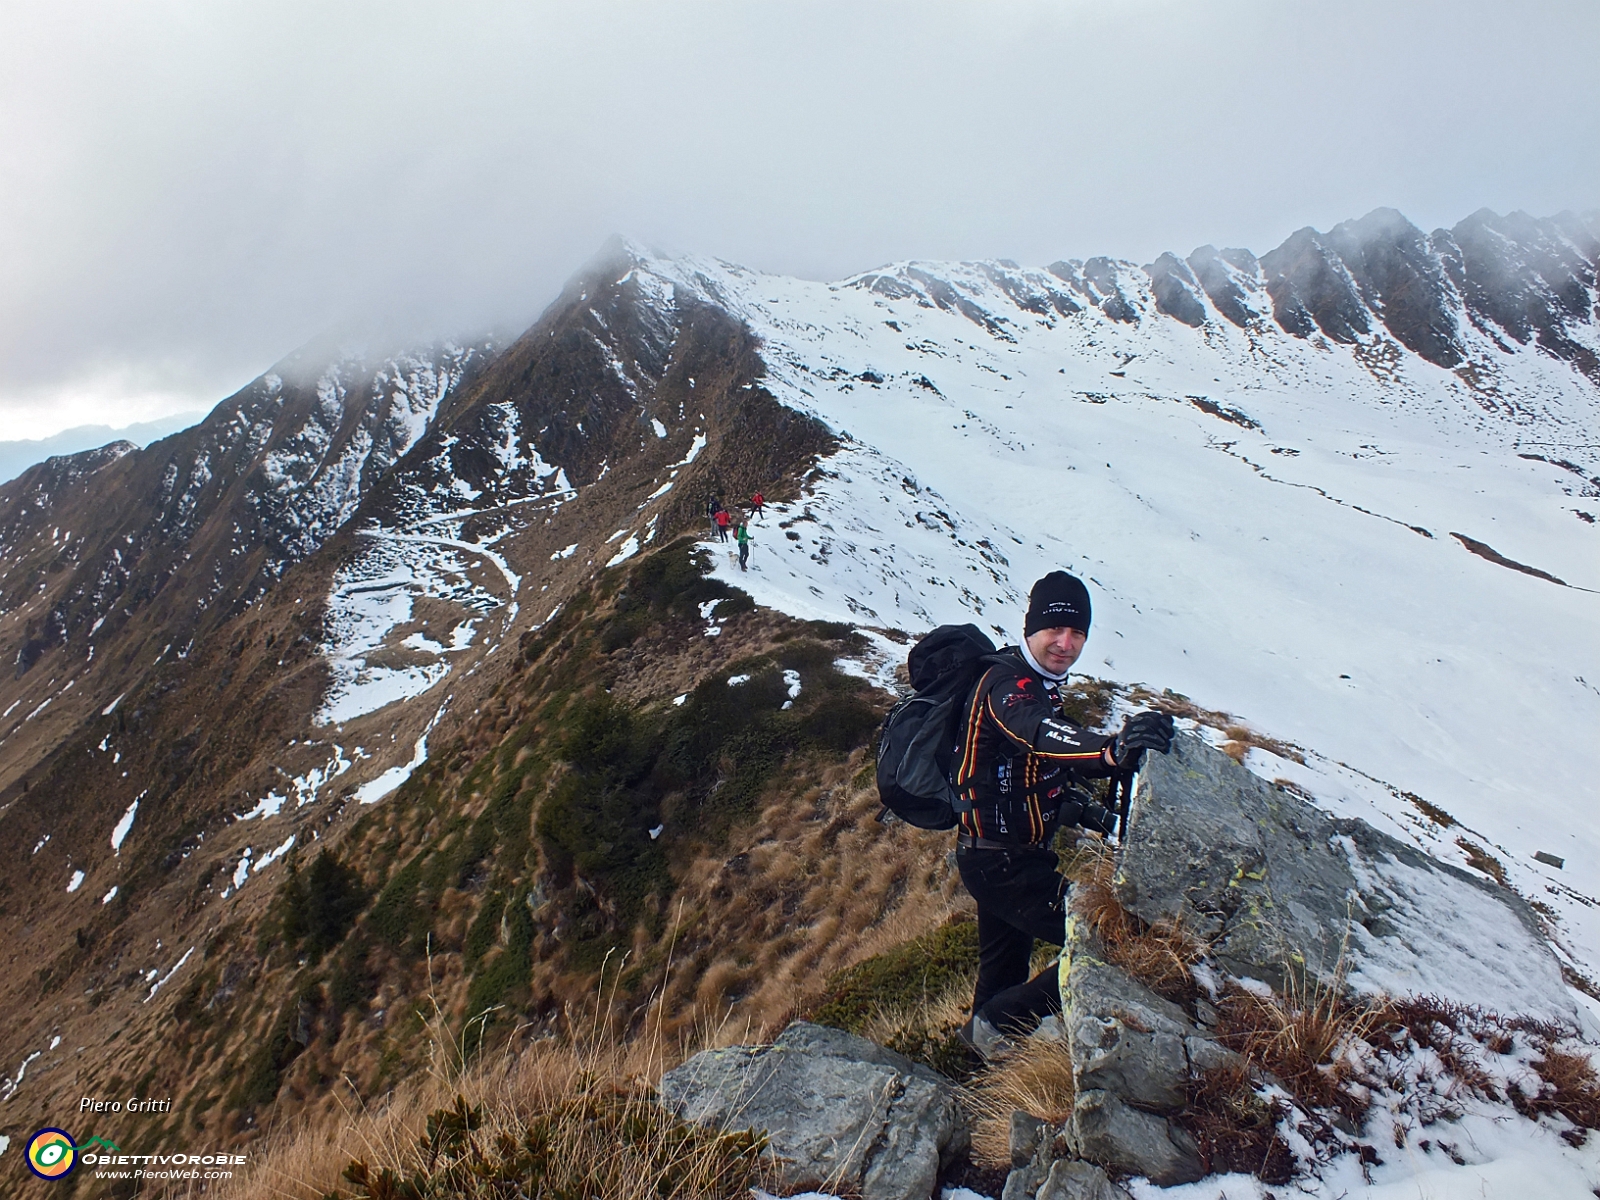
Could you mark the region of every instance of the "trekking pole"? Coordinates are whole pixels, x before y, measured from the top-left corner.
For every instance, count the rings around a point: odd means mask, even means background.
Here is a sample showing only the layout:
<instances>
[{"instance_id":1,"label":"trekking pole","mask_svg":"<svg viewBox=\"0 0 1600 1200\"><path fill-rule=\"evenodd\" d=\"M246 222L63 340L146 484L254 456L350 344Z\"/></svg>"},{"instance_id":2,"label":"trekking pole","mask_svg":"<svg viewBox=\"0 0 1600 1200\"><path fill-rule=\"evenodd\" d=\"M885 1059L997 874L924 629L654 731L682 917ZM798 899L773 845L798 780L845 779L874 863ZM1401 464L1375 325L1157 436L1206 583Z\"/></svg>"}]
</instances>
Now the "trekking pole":
<instances>
[{"instance_id":1,"label":"trekking pole","mask_svg":"<svg viewBox=\"0 0 1600 1200\"><path fill-rule=\"evenodd\" d=\"M1118 793L1118 845L1126 843L1134 780L1134 776L1132 772L1116 777L1115 785Z\"/></svg>"}]
</instances>

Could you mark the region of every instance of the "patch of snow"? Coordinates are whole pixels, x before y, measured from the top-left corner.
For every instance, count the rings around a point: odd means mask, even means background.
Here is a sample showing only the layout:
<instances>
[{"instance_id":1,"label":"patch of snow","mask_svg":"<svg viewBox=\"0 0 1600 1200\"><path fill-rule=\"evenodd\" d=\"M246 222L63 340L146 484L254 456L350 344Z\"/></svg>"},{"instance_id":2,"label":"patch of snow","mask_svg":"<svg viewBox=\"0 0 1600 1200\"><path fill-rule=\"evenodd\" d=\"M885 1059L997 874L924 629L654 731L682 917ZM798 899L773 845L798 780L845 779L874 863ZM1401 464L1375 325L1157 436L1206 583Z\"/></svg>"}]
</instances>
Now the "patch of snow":
<instances>
[{"instance_id":1,"label":"patch of snow","mask_svg":"<svg viewBox=\"0 0 1600 1200\"><path fill-rule=\"evenodd\" d=\"M236 816L237 820L265 819L277 816L287 802L288 796L274 790L269 792L257 802L254 808L247 812Z\"/></svg>"},{"instance_id":2,"label":"patch of snow","mask_svg":"<svg viewBox=\"0 0 1600 1200\"><path fill-rule=\"evenodd\" d=\"M41 838L33 849L32 854L35 855L50 841L52 834L46 833Z\"/></svg>"},{"instance_id":3,"label":"patch of snow","mask_svg":"<svg viewBox=\"0 0 1600 1200\"><path fill-rule=\"evenodd\" d=\"M694 436L689 450L683 459L672 465L678 468L692 464L707 444L707 437L702 433L697 432Z\"/></svg>"},{"instance_id":4,"label":"patch of snow","mask_svg":"<svg viewBox=\"0 0 1600 1200\"><path fill-rule=\"evenodd\" d=\"M640 548L640 543L637 535L630 535L618 551L606 564L607 568L616 566L637 554Z\"/></svg>"},{"instance_id":5,"label":"patch of snow","mask_svg":"<svg viewBox=\"0 0 1600 1200\"><path fill-rule=\"evenodd\" d=\"M153 985L143 1002L148 1003L157 993L187 962L194 952L195 947L191 946L166 974L158 979Z\"/></svg>"},{"instance_id":6,"label":"patch of snow","mask_svg":"<svg viewBox=\"0 0 1600 1200\"><path fill-rule=\"evenodd\" d=\"M441 655L445 653L446 648L442 643L434 641L421 631L416 631L404 639L400 644L405 647L436 655Z\"/></svg>"},{"instance_id":7,"label":"patch of snow","mask_svg":"<svg viewBox=\"0 0 1600 1200\"><path fill-rule=\"evenodd\" d=\"M80 888L85 879L85 873L81 870L74 870L72 874L66 889L67 893L74 893Z\"/></svg>"},{"instance_id":8,"label":"patch of snow","mask_svg":"<svg viewBox=\"0 0 1600 1200\"><path fill-rule=\"evenodd\" d=\"M140 801L145 793L141 792L140 796L133 800L115 825L111 834L110 841L115 855L120 856L120 847L131 829L139 806Z\"/></svg>"},{"instance_id":9,"label":"patch of snow","mask_svg":"<svg viewBox=\"0 0 1600 1200\"><path fill-rule=\"evenodd\" d=\"M675 706L681 706L688 700L688 694L687 693L675 696L672 702Z\"/></svg>"},{"instance_id":10,"label":"patch of snow","mask_svg":"<svg viewBox=\"0 0 1600 1200\"><path fill-rule=\"evenodd\" d=\"M282 844L265 854L252 864L252 872L258 874L290 850L295 843L296 837L292 833Z\"/></svg>"},{"instance_id":11,"label":"patch of snow","mask_svg":"<svg viewBox=\"0 0 1600 1200\"><path fill-rule=\"evenodd\" d=\"M565 548L555 552L550 555L550 560L555 561L570 558L578 551L579 543L573 543Z\"/></svg>"},{"instance_id":12,"label":"patch of snow","mask_svg":"<svg viewBox=\"0 0 1600 1200\"><path fill-rule=\"evenodd\" d=\"M102 905L108 904L115 898L118 893L119 889L117 885L113 885L101 900Z\"/></svg>"},{"instance_id":13,"label":"patch of snow","mask_svg":"<svg viewBox=\"0 0 1600 1200\"><path fill-rule=\"evenodd\" d=\"M1356 966L1347 979L1353 989L1375 995L1431 995L1508 1014L1526 1014L1560 1023L1574 1018L1570 1006L1553 1009L1551 997L1568 995L1555 963L1531 943L1512 909L1495 898L1465 887L1433 871L1411 867L1399 860L1366 861L1346 836L1339 838L1364 894L1384 894L1399 901L1384 917L1395 929L1381 938L1354 920L1350 928ZM1433 919L1448 911L1448 921Z\"/></svg>"},{"instance_id":14,"label":"patch of snow","mask_svg":"<svg viewBox=\"0 0 1600 1200\"><path fill-rule=\"evenodd\" d=\"M732 687L741 685L749 681L752 677L748 674L737 674L729 677L727 681L728 686Z\"/></svg>"},{"instance_id":15,"label":"patch of snow","mask_svg":"<svg viewBox=\"0 0 1600 1200\"><path fill-rule=\"evenodd\" d=\"M414 745L413 756L409 762L390 768L356 790L355 797L361 805L373 804L385 798L408 780L413 772L425 762L427 757L427 736L443 716L446 705L442 705Z\"/></svg>"},{"instance_id":16,"label":"patch of snow","mask_svg":"<svg viewBox=\"0 0 1600 1200\"><path fill-rule=\"evenodd\" d=\"M662 422L652 417L651 424L658 439L665 439L668 435L668 431Z\"/></svg>"},{"instance_id":17,"label":"patch of snow","mask_svg":"<svg viewBox=\"0 0 1600 1200\"><path fill-rule=\"evenodd\" d=\"M248 880L250 868L251 847L246 847L243 852L241 858L237 864L232 877L232 887L235 892Z\"/></svg>"}]
</instances>

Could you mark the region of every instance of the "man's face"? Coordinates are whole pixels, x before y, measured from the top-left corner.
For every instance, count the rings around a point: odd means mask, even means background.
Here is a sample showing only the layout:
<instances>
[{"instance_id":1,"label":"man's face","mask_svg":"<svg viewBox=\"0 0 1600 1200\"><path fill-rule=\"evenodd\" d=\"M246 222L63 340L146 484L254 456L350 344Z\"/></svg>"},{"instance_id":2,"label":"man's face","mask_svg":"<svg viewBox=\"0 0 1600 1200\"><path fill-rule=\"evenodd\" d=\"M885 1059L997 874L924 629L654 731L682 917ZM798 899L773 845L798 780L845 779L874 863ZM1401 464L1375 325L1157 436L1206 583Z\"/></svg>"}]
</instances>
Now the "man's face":
<instances>
[{"instance_id":1,"label":"man's face","mask_svg":"<svg viewBox=\"0 0 1600 1200\"><path fill-rule=\"evenodd\" d=\"M1026 638L1027 646L1034 659L1050 673L1057 675L1064 674L1076 661L1081 653L1087 638L1087 633L1067 625L1039 630Z\"/></svg>"}]
</instances>

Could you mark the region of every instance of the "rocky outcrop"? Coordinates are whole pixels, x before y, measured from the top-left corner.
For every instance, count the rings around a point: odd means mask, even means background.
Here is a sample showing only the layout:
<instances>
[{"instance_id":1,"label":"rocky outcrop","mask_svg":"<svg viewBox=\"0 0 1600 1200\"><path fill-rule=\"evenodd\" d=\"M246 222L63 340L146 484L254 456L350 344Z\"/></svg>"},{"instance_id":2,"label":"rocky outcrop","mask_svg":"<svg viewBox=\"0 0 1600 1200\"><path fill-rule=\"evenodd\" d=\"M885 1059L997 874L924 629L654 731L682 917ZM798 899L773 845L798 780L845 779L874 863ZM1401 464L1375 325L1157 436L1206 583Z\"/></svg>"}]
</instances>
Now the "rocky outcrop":
<instances>
[{"instance_id":1,"label":"rocky outcrop","mask_svg":"<svg viewBox=\"0 0 1600 1200\"><path fill-rule=\"evenodd\" d=\"M791 1025L771 1046L738 1046L702 1052L661 1079L661 1101L683 1118L722 1129L753 1129L765 1131L785 1189L845 1190L866 1200L924 1200L933 1194L941 1167L966 1148L968 1134L952 1084L927 1068L855 1035L803 1022Z\"/></svg>"},{"instance_id":2,"label":"rocky outcrop","mask_svg":"<svg viewBox=\"0 0 1600 1200\"><path fill-rule=\"evenodd\" d=\"M1370 332L1368 311L1349 272L1339 255L1313 229L1305 228L1290 236L1283 244L1259 259L1277 322L1286 332L1303 339L1319 330L1335 343L1353 343Z\"/></svg>"},{"instance_id":3,"label":"rocky outcrop","mask_svg":"<svg viewBox=\"0 0 1600 1200\"><path fill-rule=\"evenodd\" d=\"M1261 276L1258 260L1246 249L1228 249L1220 252L1213 246L1208 245L1195 249L1186 262L1209 299L1223 317L1239 328L1249 328L1259 314L1250 304L1249 293L1259 289Z\"/></svg>"},{"instance_id":4,"label":"rocky outcrop","mask_svg":"<svg viewBox=\"0 0 1600 1200\"><path fill-rule=\"evenodd\" d=\"M1568 213L1541 221L1519 212L1502 217L1484 208L1448 230L1435 233L1435 243L1449 244L1453 252L1444 253L1445 268L1462 295L1471 319L1482 328L1496 327L1511 340L1523 344L1533 341L1543 350L1574 365L1592 379L1600 382L1600 358L1572 336L1572 327L1593 321L1596 286L1596 263L1600 261L1600 225L1593 213L1581 218Z\"/></svg>"},{"instance_id":5,"label":"rocky outcrop","mask_svg":"<svg viewBox=\"0 0 1600 1200\"><path fill-rule=\"evenodd\" d=\"M1153 263L1146 265L1144 270L1149 275L1158 310L1192 327L1200 327L1205 321L1205 307L1201 297L1201 286L1187 263L1170 253L1164 253Z\"/></svg>"},{"instance_id":6,"label":"rocky outcrop","mask_svg":"<svg viewBox=\"0 0 1600 1200\"><path fill-rule=\"evenodd\" d=\"M1460 305L1430 238L1394 209L1381 208L1356 221L1343 222L1328 233L1327 240L1347 266L1364 299L1394 337L1420 357L1449 369L1465 360L1453 313Z\"/></svg>"},{"instance_id":7,"label":"rocky outcrop","mask_svg":"<svg viewBox=\"0 0 1600 1200\"><path fill-rule=\"evenodd\" d=\"M1215 963L1232 974L1282 986L1286 973L1303 971L1324 982L1341 981L1356 992L1430 995L1570 1023L1579 1017L1534 912L1509 889L1435 859L1359 820L1335 819L1192 737L1179 737L1170 756L1151 755L1136 783L1127 843L1119 859L1114 885L1121 904L1145 921L1177 920L1206 943Z\"/></svg>"},{"instance_id":8,"label":"rocky outcrop","mask_svg":"<svg viewBox=\"0 0 1600 1200\"><path fill-rule=\"evenodd\" d=\"M1063 1022L1072 1058L1076 1098L1073 1113L1063 1132L1067 1148L1081 1159L1128 1174L1145 1176L1164 1186L1202 1178L1206 1170L1193 1140L1167 1118L1183 1109L1188 1085L1204 1070L1230 1060L1232 1053L1214 1043L1186 1013L1106 961L1105 952L1076 899L1068 915L1067 943L1062 956Z\"/></svg>"},{"instance_id":9,"label":"rocky outcrop","mask_svg":"<svg viewBox=\"0 0 1600 1200\"><path fill-rule=\"evenodd\" d=\"M1277 987L1307 978L1362 994L1424 994L1581 1028L1584 1023L1531 909L1511 891L1425 855L1360 821L1334 819L1192 736L1179 736L1169 755L1150 755L1137 781L1127 837L1120 848L1112 889L1124 908L1148 923L1176 922L1205 946L1213 970ZM1216 1011L1202 998L1187 1009L1157 994L1112 963L1092 924L1083 891L1070 898L1062 972L1063 1025L1070 1050L1076 1097L1071 1117L1059 1130L1036 1131L1014 1121L1014 1162L1005 1200L1043 1200L1063 1153L1118 1176L1139 1175L1165 1186L1196 1180L1207 1172L1200 1151L1178 1120L1194 1084L1211 1070L1250 1067L1211 1035ZM1116 1195L1079 1172L1068 1195Z\"/></svg>"}]
</instances>

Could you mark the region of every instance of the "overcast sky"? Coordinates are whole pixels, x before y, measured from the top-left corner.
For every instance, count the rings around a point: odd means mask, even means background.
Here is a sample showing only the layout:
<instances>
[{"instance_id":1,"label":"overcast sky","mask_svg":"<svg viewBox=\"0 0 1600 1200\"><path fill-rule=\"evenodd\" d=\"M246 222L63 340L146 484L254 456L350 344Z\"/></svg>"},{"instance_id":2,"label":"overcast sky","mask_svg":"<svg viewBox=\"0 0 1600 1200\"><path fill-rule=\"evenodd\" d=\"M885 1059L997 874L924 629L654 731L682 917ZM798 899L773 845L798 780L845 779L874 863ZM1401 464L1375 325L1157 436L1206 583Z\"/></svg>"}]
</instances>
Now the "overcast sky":
<instances>
[{"instance_id":1,"label":"overcast sky","mask_svg":"<svg viewBox=\"0 0 1600 1200\"><path fill-rule=\"evenodd\" d=\"M330 0L7 1L0 50L0 441L95 421L114 425L211 405L318 331L349 319L399 321L464 332L492 322L529 322L610 232L775 271L831 279L900 258L1007 257L1034 264L1104 253L1141 261L1208 242L1266 250L1304 224L1321 228L1390 204L1430 230L1484 206L1542 214L1600 206L1600 5L1593 0L1306 2L1115 0L738 3Z\"/></svg>"}]
</instances>

